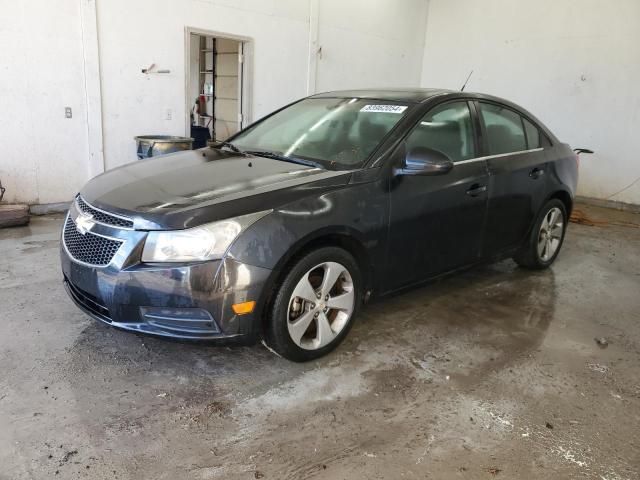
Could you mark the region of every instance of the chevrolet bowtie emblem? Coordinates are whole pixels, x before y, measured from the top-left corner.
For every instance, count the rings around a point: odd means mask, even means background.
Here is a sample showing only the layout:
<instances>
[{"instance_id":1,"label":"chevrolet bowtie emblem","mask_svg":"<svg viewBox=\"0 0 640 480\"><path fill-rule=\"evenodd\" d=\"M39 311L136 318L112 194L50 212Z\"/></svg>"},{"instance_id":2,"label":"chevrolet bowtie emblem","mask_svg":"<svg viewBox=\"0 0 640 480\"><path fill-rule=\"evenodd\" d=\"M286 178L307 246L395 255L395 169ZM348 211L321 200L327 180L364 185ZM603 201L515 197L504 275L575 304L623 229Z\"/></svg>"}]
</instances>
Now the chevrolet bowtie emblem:
<instances>
[{"instance_id":1,"label":"chevrolet bowtie emblem","mask_svg":"<svg viewBox=\"0 0 640 480\"><path fill-rule=\"evenodd\" d=\"M81 214L77 217L75 221L77 230L80 234L84 235L94 227L95 223L92 219L92 215Z\"/></svg>"}]
</instances>

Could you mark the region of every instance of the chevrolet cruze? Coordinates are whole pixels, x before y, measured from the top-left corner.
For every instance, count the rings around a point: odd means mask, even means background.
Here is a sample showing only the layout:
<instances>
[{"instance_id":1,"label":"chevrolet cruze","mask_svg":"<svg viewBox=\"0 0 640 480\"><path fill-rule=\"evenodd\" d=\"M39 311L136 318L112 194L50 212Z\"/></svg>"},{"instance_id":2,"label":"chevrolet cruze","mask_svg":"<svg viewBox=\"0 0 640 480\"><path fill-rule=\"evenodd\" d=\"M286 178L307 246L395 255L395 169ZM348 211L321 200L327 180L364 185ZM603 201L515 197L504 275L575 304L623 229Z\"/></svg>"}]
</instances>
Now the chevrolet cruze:
<instances>
[{"instance_id":1,"label":"chevrolet cruze","mask_svg":"<svg viewBox=\"0 0 640 480\"><path fill-rule=\"evenodd\" d=\"M335 348L348 333L362 304L371 296L383 296L478 263L511 257L524 268L547 268L560 252L577 184L577 155L530 113L508 101L487 95L441 90L368 90L324 93L302 99L267 116L232 137L209 148L148 159L108 171L89 181L72 202L62 231L61 256L64 283L72 300L90 316L120 329L182 339L254 341L262 337L269 347L286 358L300 362L318 357Z\"/></svg>"}]
</instances>

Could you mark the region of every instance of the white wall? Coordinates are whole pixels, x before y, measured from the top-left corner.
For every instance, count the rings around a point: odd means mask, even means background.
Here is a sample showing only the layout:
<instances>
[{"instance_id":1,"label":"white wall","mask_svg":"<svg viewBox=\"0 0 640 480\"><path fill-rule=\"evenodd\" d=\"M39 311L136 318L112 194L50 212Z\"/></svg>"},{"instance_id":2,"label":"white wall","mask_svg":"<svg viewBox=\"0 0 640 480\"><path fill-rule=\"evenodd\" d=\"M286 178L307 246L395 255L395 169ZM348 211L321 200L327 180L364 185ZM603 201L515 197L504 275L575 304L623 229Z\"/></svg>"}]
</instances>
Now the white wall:
<instances>
[{"instance_id":1,"label":"white wall","mask_svg":"<svg viewBox=\"0 0 640 480\"><path fill-rule=\"evenodd\" d=\"M256 0L99 0L98 5L98 29L102 80L104 148L107 169L136 160L133 136L143 134L185 135L185 26L250 37L254 40L254 113L260 116L296 97L304 96L306 91L308 52L308 2L297 0L264 1ZM159 68L172 70L169 75L144 75L140 71L153 63ZM172 120L166 120L166 109L172 109Z\"/></svg>"},{"instance_id":2,"label":"white wall","mask_svg":"<svg viewBox=\"0 0 640 480\"><path fill-rule=\"evenodd\" d=\"M532 111L562 140L576 147L587 147L597 151L595 155L582 157L578 194L605 199L640 177L640 97L638 86L640 75L640 0L540 0L527 2L507 0L430 0L422 76L422 85L459 89L471 69L475 71L466 89L505 97ZM640 204L640 180L622 193L612 196L612 200Z\"/></svg>"},{"instance_id":3,"label":"white wall","mask_svg":"<svg viewBox=\"0 0 640 480\"><path fill-rule=\"evenodd\" d=\"M88 113L83 53L81 3L77 0L58 0L54 3L49 0L15 1L1 0L0 5L1 18L0 30L0 179L7 189L5 202L50 203L69 200L89 175L90 162L87 117ZM66 120L64 111L67 106L72 108L73 117Z\"/></svg>"},{"instance_id":4,"label":"white wall","mask_svg":"<svg viewBox=\"0 0 640 480\"><path fill-rule=\"evenodd\" d=\"M250 37L253 43L253 120L258 118L287 103L307 95L308 75L316 75L316 91L356 87L417 85L420 78L427 2L423 0L182 0L102 0L97 3L103 102L104 146L107 169L135 160L135 147L133 136L143 134L185 135L185 107L184 103L185 63L184 30L185 26L231 35ZM319 8L318 45L322 46L322 55L315 59L317 71L309 68L310 6L315 1ZM172 74L145 76L140 70L153 63L163 69L170 69ZM166 109L172 109L172 120L166 120Z\"/></svg>"},{"instance_id":5,"label":"white wall","mask_svg":"<svg viewBox=\"0 0 640 480\"><path fill-rule=\"evenodd\" d=\"M316 91L374 87L417 87L420 81L428 1L424 0L319 0L318 46L322 49L317 61Z\"/></svg>"},{"instance_id":6,"label":"white wall","mask_svg":"<svg viewBox=\"0 0 640 480\"><path fill-rule=\"evenodd\" d=\"M7 202L51 203L68 201L87 179L102 171L136 160L134 136L142 134L185 135L185 26L252 39L253 120L285 104L315 91L343 88L418 84L420 76L427 0L87 0L27 1L1 0L0 44L3 48L0 57L0 178L7 188ZM141 70L154 63L158 69L171 69L169 75L144 75ZM64 119L64 106L73 107L73 119ZM316 56L317 46L323 45L322 56Z\"/></svg>"},{"instance_id":7,"label":"white wall","mask_svg":"<svg viewBox=\"0 0 640 480\"><path fill-rule=\"evenodd\" d=\"M579 194L640 204L640 181L618 195L610 196L640 177L640 139L640 95L635 84L640 76L640 0L540 0L533 2L502 0L209 0L0 0L0 46L0 101L0 178L7 188L6 202L49 203L68 201L88 178L106 169L136 160L134 134L185 134L185 26L249 37L254 41L253 72L253 119L312 91L365 87L422 85L459 88L471 68L475 71L468 89L503 96L523 105L542 119L562 139L575 146L592 147L597 153L582 160ZM152 64L172 72L168 75L143 75L140 70ZM73 119L64 119L65 106L73 107Z\"/></svg>"}]
</instances>

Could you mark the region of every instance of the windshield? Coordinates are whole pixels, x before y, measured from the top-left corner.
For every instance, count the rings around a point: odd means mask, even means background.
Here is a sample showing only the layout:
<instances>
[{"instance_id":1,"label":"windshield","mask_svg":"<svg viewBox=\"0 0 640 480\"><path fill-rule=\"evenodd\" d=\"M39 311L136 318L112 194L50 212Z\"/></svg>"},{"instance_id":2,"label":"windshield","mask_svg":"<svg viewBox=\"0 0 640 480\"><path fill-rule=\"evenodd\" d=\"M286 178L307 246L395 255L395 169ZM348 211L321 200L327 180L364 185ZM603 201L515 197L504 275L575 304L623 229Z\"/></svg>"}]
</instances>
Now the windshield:
<instances>
[{"instance_id":1,"label":"windshield","mask_svg":"<svg viewBox=\"0 0 640 480\"><path fill-rule=\"evenodd\" d=\"M310 160L332 170L353 169L361 167L380 142L407 112L409 106L385 101L353 98L309 98L294 104L240 133L230 140L243 151L269 151L288 157Z\"/></svg>"}]
</instances>

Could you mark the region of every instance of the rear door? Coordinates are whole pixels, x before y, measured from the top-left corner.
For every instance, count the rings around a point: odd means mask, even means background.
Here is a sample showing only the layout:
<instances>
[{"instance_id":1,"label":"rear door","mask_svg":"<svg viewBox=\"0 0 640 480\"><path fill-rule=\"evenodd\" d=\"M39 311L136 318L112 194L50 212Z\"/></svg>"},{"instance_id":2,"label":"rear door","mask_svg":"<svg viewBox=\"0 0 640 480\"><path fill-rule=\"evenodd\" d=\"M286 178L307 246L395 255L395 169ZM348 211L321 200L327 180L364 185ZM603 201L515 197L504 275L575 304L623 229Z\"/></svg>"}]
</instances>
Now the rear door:
<instances>
[{"instance_id":1,"label":"rear door","mask_svg":"<svg viewBox=\"0 0 640 480\"><path fill-rule=\"evenodd\" d=\"M478 126L472 103L465 100L454 100L436 106L429 110L407 136L401 153L416 147L425 147L445 153L454 163L452 170L445 174L430 176L393 176L390 181L390 216L387 273L385 277L385 290L389 291L477 261L480 253L487 202L488 175L485 161L480 156L476 133ZM404 155L400 154L393 161L397 165L404 161Z\"/></svg>"},{"instance_id":2,"label":"rear door","mask_svg":"<svg viewBox=\"0 0 640 480\"><path fill-rule=\"evenodd\" d=\"M541 143L541 135L535 125L513 109L498 103L478 101L477 106L482 126L485 153L489 172L489 197L485 236L482 252L482 257L491 257L519 246L524 241L545 197L546 159Z\"/></svg>"}]
</instances>

